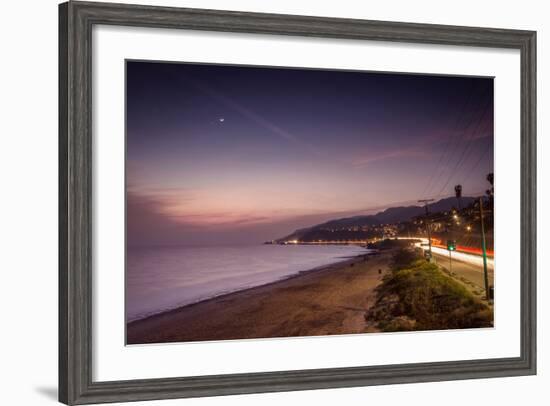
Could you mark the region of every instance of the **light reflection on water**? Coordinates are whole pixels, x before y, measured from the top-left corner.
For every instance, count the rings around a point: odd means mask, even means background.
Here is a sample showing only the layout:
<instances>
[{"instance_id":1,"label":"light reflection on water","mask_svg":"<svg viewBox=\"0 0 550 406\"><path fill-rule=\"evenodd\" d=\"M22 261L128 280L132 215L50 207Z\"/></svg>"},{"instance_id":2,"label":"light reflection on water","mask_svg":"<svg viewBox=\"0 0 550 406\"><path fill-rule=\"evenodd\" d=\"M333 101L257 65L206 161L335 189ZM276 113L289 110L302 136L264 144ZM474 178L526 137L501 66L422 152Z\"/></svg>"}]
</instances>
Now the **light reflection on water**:
<instances>
[{"instance_id":1,"label":"light reflection on water","mask_svg":"<svg viewBox=\"0 0 550 406\"><path fill-rule=\"evenodd\" d=\"M173 308L230 292L264 284L288 277L296 273L343 260L351 256L368 252L359 246L256 245L250 246L197 247L164 247L129 249L127 254L126 297L127 320L130 321Z\"/></svg>"}]
</instances>

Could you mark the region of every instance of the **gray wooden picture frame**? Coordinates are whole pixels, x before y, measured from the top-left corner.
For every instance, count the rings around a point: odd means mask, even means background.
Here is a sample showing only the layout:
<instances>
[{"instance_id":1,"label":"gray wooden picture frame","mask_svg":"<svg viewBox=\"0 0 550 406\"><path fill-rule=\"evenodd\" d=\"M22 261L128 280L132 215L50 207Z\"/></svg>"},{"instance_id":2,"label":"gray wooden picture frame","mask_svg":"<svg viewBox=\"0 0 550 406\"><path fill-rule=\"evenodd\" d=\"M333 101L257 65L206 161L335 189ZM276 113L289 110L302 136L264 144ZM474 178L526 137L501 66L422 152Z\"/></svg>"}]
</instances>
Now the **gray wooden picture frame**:
<instances>
[{"instance_id":1,"label":"gray wooden picture frame","mask_svg":"<svg viewBox=\"0 0 550 406\"><path fill-rule=\"evenodd\" d=\"M81 404L253 393L434 381L526 375L536 374L536 32L527 31L313 17L98 3L70 2L59 5L59 401L68 404ZM92 28L94 24L302 36L518 49L521 55L521 302L521 355L516 358L508 358L323 369L138 380L97 382L92 379L92 195Z\"/></svg>"}]
</instances>

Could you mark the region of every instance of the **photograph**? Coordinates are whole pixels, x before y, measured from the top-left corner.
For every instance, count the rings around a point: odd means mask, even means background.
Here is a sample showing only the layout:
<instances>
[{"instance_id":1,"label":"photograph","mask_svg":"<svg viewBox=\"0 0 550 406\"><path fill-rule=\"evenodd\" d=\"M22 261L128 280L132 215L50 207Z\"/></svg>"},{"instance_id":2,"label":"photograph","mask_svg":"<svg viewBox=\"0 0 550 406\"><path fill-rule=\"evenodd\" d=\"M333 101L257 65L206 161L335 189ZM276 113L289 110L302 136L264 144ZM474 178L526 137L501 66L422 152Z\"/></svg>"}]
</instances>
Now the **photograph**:
<instances>
[{"instance_id":1,"label":"photograph","mask_svg":"<svg viewBox=\"0 0 550 406\"><path fill-rule=\"evenodd\" d=\"M126 269L125 274L126 344L140 344L320 336L494 327L494 255L493 232L494 180L494 78L424 74L126 60Z\"/></svg>"},{"instance_id":2,"label":"photograph","mask_svg":"<svg viewBox=\"0 0 550 406\"><path fill-rule=\"evenodd\" d=\"M22 208L22 215L6 210L15 230L6 233L20 248L5 251L14 258L8 275L21 278L8 286L34 287L30 295L57 312L45 312L14 289L11 302L26 305L32 317L9 311L15 327L27 320L38 321L44 340L27 331L15 335L35 356L37 368L26 374L17 351L7 353L8 365L23 372L26 387L36 385L34 395L21 397L25 390L15 384L12 395L30 405L45 395L66 405L174 400L205 398L201 402L280 404L281 396L292 402L327 404L365 399L427 405L447 398L459 405L474 399L504 405L530 393L535 400L547 386L540 378L540 325L545 296L539 295L537 239L540 234L540 151L538 97L541 93L539 44L547 37L540 6L486 7L471 13L465 6L450 14L429 3L414 4L414 11L381 3L347 8L338 3L319 11L318 2L308 8L260 7L212 4L134 4L71 0L58 5L57 31L43 25L48 7L41 5L39 25L45 35L27 34L33 44L43 36L51 44L29 54L53 72L57 58L57 80L38 80L38 109L29 109L30 98L15 85L12 101L24 100L21 117L11 115L15 135L22 125L32 125L23 137L7 137L22 144L30 165L10 149L8 178L26 191L4 201ZM58 239L51 239L51 229L23 224L33 213L45 222L56 222ZM15 70L35 80L36 63L26 59ZM50 94L43 86L57 88L57 103L44 103L39 95ZM57 280L42 269L48 257L58 270ZM46 188L58 215L45 215ZM36 179L48 172L47 159L57 187ZM27 258L33 260L34 277L19 269ZM58 127L57 142L48 141L48 122ZM12 175L23 171L30 176L22 182ZM41 148L27 148L32 135Z\"/></svg>"}]
</instances>

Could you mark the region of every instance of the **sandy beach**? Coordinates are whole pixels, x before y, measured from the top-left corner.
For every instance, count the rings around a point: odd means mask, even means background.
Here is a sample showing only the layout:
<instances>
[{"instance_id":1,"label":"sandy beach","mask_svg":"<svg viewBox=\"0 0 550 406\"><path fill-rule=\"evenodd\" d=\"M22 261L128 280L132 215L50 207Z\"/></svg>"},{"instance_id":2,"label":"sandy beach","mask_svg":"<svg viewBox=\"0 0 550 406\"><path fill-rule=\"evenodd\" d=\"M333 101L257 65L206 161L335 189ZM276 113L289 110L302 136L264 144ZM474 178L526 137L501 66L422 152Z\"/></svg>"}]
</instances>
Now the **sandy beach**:
<instances>
[{"instance_id":1,"label":"sandy beach","mask_svg":"<svg viewBox=\"0 0 550 406\"><path fill-rule=\"evenodd\" d=\"M279 337L327 335L361 333L374 330L365 323L365 312L373 305L376 298L374 290L381 282L382 278L387 270L391 253L387 251L378 256L369 257L367 261L361 256L339 263L304 272L284 280L224 295L129 323L127 327L127 344L159 343Z\"/></svg>"}]
</instances>

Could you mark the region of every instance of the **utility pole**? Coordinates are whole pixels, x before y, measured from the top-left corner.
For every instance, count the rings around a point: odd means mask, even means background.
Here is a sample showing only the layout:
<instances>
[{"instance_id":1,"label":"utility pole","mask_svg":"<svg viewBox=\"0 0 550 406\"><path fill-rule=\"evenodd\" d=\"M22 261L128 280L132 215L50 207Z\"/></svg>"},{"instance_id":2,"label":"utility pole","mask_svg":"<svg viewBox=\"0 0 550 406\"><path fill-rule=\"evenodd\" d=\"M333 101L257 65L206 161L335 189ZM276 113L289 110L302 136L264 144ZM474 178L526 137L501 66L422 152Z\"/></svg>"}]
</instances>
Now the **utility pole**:
<instances>
[{"instance_id":1,"label":"utility pole","mask_svg":"<svg viewBox=\"0 0 550 406\"><path fill-rule=\"evenodd\" d=\"M424 203L426 214L426 228L428 236L429 246L429 262L432 262L432 252L431 233L431 227L430 227L428 218L429 212L429 206L428 206L430 202L434 201L434 199L421 199L423 200L418 200L419 203Z\"/></svg>"},{"instance_id":2,"label":"utility pole","mask_svg":"<svg viewBox=\"0 0 550 406\"><path fill-rule=\"evenodd\" d=\"M484 282L486 295L486 299L489 300L488 272L487 267L487 262L486 243L484 226L483 207L483 198L481 197L479 199L481 228L482 246L483 265L484 269Z\"/></svg>"}]
</instances>

